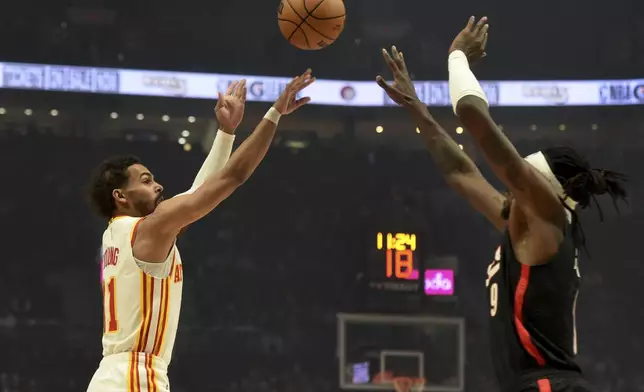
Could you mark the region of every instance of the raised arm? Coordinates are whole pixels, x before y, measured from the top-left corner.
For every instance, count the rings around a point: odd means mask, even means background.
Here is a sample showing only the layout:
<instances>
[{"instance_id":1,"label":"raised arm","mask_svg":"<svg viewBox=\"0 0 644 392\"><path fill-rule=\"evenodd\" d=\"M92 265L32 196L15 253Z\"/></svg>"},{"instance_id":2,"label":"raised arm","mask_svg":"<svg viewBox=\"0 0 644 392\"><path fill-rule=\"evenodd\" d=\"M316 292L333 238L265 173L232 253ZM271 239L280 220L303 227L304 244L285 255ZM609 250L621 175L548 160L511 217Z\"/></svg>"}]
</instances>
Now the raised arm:
<instances>
[{"instance_id":1,"label":"raised arm","mask_svg":"<svg viewBox=\"0 0 644 392\"><path fill-rule=\"evenodd\" d=\"M504 197L485 180L476 165L431 115L426 105L418 99L413 83L410 78L402 53L397 51L396 47L392 47L391 55L383 48L383 56L394 77L394 81L390 86L381 76L377 76L377 82L395 102L405 107L415 121L432 157L442 172L449 186L469 202L472 206L489 220L497 229L502 230L506 226L502 216Z\"/></svg>"},{"instance_id":2,"label":"raised arm","mask_svg":"<svg viewBox=\"0 0 644 392\"><path fill-rule=\"evenodd\" d=\"M235 137L235 131L243 119L246 95L247 95L246 80L242 79L241 81L231 83L225 94L219 93L219 99L215 111L219 127L209 153L197 174L191 188L186 193L192 193L203 184L206 179L223 168L230 158ZM227 106L222 104L226 101L231 105L238 104L238 109L230 111L222 110ZM241 98L237 100L234 98Z\"/></svg>"},{"instance_id":3,"label":"raised arm","mask_svg":"<svg viewBox=\"0 0 644 392\"><path fill-rule=\"evenodd\" d=\"M205 216L230 195L250 177L262 160L270 147L280 117L297 109L310 101L309 97L295 100L297 93L315 81L309 70L302 75L292 80L278 99L264 117L254 131L235 152L223 169L207 178L201 186L193 193L175 197L161 203L153 213L142 219L137 228L133 250L137 259L148 262L163 262L172 248L177 235L182 228Z\"/></svg>"},{"instance_id":4,"label":"raised arm","mask_svg":"<svg viewBox=\"0 0 644 392\"><path fill-rule=\"evenodd\" d=\"M554 190L543 176L521 157L512 144L490 116L487 99L478 81L470 69L468 59L474 53L484 50L488 34L487 18L483 18L476 24L473 16L465 28L456 38L450 48L449 61L449 81L450 95L455 113L459 116L466 130L471 134L483 153L497 177L508 187L522 212L532 219L530 223L550 223L562 229L566 218L561 203Z\"/></svg>"}]
</instances>

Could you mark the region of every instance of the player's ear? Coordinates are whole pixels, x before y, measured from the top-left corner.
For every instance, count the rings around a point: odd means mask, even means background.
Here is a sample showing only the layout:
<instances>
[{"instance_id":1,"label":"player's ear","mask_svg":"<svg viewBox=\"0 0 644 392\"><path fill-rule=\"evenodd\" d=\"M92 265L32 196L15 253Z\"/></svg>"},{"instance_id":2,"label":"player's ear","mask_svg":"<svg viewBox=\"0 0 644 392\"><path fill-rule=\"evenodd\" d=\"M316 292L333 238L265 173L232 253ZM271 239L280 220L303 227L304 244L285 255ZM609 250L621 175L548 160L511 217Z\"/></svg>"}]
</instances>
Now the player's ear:
<instances>
[{"instance_id":1,"label":"player's ear","mask_svg":"<svg viewBox=\"0 0 644 392\"><path fill-rule=\"evenodd\" d=\"M127 200L124 193L121 189L114 189L112 193L112 197L118 202L122 203L126 203L128 201Z\"/></svg>"}]
</instances>

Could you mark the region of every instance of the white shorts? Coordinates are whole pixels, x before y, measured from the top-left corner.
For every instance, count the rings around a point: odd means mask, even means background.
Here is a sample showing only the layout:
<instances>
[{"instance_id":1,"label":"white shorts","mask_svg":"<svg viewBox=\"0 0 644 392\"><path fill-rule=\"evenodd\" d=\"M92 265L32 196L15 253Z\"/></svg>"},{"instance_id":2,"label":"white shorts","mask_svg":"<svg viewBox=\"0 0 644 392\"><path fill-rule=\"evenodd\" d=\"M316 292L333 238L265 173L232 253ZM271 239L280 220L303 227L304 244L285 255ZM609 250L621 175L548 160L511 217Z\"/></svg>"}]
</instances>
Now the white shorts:
<instances>
[{"instance_id":1,"label":"white shorts","mask_svg":"<svg viewBox=\"0 0 644 392\"><path fill-rule=\"evenodd\" d=\"M160 358L150 354L129 352L110 355L103 358L88 387L87 392L169 392L169 381L167 375L167 364Z\"/></svg>"}]
</instances>

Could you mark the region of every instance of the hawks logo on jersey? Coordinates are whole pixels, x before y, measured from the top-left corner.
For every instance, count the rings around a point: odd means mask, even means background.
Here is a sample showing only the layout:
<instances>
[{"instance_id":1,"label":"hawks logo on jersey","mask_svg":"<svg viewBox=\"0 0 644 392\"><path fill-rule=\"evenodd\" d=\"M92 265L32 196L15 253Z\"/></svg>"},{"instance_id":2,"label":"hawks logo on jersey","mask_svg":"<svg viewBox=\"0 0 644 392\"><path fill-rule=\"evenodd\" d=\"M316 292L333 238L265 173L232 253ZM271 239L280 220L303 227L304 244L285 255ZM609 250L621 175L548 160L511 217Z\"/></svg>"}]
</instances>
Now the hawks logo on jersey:
<instances>
[{"instance_id":1,"label":"hawks logo on jersey","mask_svg":"<svg viewBox=\"0 0 644 392\"><path fill-rule=\"evenodd\" d=\"M177 329L181 302L183 279L183 267L178 250L175 245L164 263L146 263L136 260L132 253L132 241L137 225L141 218L121 217L111 221L103 236L103 255L102 268L104 315L103 356L124 352L142 352L159 356L169 364Z\"/></svg>"}]
</instances>

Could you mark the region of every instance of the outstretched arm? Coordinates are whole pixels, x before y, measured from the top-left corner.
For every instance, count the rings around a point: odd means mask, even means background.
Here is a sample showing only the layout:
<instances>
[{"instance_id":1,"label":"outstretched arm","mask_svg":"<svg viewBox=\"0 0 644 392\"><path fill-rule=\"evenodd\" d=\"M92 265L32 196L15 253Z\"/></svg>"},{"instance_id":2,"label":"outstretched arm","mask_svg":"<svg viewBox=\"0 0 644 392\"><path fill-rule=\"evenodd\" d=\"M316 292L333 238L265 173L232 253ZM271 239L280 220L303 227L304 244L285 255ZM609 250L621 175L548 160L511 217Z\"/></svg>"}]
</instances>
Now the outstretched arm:
<instances>
[{"instance_id":1,"label":"outstretched arm","mask_svg":"<svg viewBox=\"0 0 644 392\"><path fill-rule=\"evenodd\" d=\"M235 131L243 118L247 93L246 80L242 80L231 83L224 95L220 95L215 112L219 124L219 128L212 146L208 154L196 176L189 190L178 195L179 196L192 193L202 185L206 179L223 168L229 160L235 138ZM233 110L220 110L225 108L224 102L234 106Z\"/></svg>"},{"instance_id":2,"label":"outstretched arm","mask_svg":"<svg viewBox=\"0 0 644 392\"><path fill-rule=\"evenodd\" d=\"M521 157L513 145L492 119L489 112L487 99L478 81L470 69L467 54L480 49L487 39L487 18L482 18L475 26L473 16L465 28L456 38L450 49L449 62L449 80L450 94L455 112L460 118L465 128L472 136L481 149L494 172L512 193L518 205L526 215L546 223L551 223L562 229L565 222L565 213L555 192L544 177Z\"/></svg>"},{"instance_id":3,"label":"outstretched arm","mask_svg":"<svg viewBox=\"0 0 644 392\"><path fill-rule=\"evenodd\" d=\"M294 78L253 132L236 151L223 169L207 178L201 186L193 193L172 198L161 203L154 212L140 221L135 238L133 248L134 256L141 261L150 262L163 262L167 257L180 230L208 214L248 179L263 160L272 142L280 116L291 112L307 103L310 98L295 99L296 94L315 81L307 70L302 76Z\"/></svg>"},{"instance_id":4,"label":"outstretched arm","mask_svg":"<svg viewBox=\"0 0 644 392\"><path fill-rule=\"evenodd\" d=\"M448 184L452 188L464 198L478 211L483 215L499 230L504 230L505 222L502 217L504 197L485 180L476 165L431 115L426 105L417 98L413 84L409 76L403 56L396 48L392 46L392 55L383 49L383 55L394 76L394 83L389 85L379 76L376 81L388 94L394 101L406 107L416 123L432 157L442 172Z\"/></svg>"}]
</instances>

